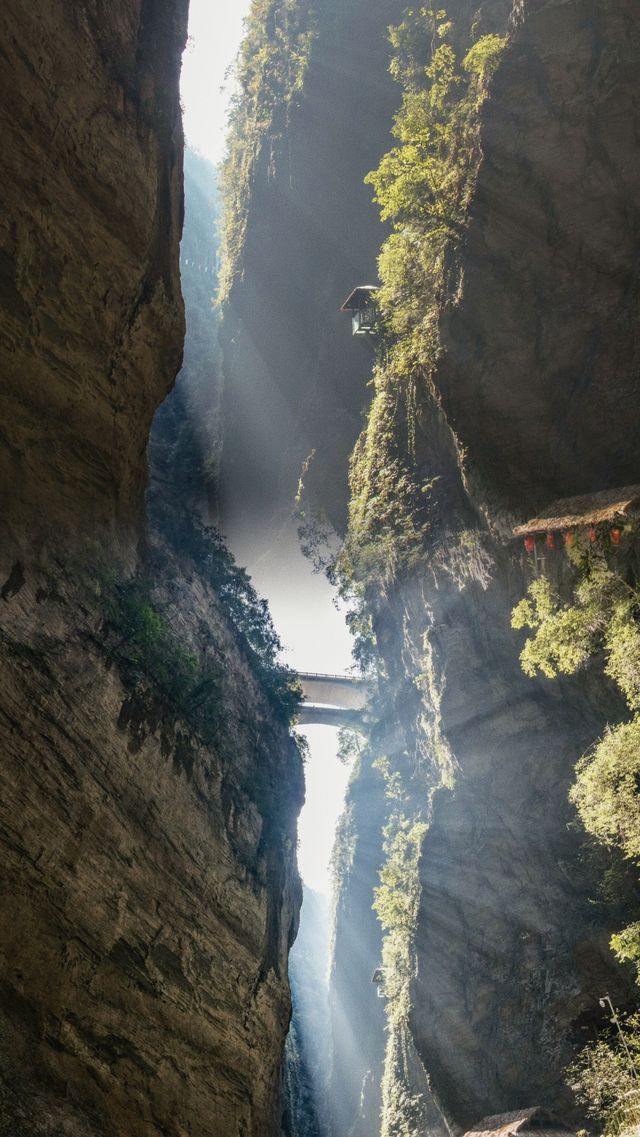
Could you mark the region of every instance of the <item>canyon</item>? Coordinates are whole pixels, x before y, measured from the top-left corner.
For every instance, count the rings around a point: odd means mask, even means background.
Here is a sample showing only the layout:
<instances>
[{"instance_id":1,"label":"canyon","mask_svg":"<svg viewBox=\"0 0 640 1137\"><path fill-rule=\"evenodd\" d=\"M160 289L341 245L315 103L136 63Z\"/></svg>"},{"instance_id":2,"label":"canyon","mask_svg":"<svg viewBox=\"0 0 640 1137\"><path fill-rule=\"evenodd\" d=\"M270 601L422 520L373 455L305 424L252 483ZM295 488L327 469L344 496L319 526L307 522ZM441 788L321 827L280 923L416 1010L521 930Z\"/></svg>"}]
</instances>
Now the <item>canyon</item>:
<instances>
[{"instance_id":1,"label":"canyon","mask_svg":"<svg viewBox=\"0 0 640 1137\"><path fill-rule=\"evenodd\" d=\"M398 0L255 0L247 23L219 197L199 156L184 153L178 81L187 34L187 0L25 6L7 0L0 15L5 208L0 225L0 487L0 870L4 903L0 931L0 1135L11 1137L449 1137L491 1115L542 1105L576 1129L586 1121L566 1070L584 1044L601 1036L604 992L626 1013L638 1006L634 973L611 953L610 936L640 912L634 861L591 840L568 800L577 761L628 708L596 659L575 675L526 677L510 615L537 572L512 530L555 499L637 482L638 111L640 34L630 0L450 0L445 11L409 10ZM351 603L351 624L369 692L365 739L355 760L334 850L335 889L327 1005L312 947L325 918L314 895L292 965L293 1029L288 968L303 896L295 858L297 818L304 798L303 746L292 729L300 696L264 607L213 528L239 524L258 552L266 535L296 529ZM459 197L440 229L424 229L440 203L436 193L404 221L381 216L366 178L396 143L401 116L443 81L433 59L458 67L451 90L472 92L462 107L447 87L441 133ZM341 306L353 288L382 278L385 326L373 344L354 336ZM567 599L574 579L565 550L548 547L545 567ZM220 308L210 307L218 268L215 227L224 229ZM419 252L397 266L389 253L408 237ZM342 546L337 563L321 546L325 531ZM424 271L430 239L443 253ZM317 1023L314 1052L303 1019ZM370 979L381 968L380 999Z\"/></svg>"}]
</instances>

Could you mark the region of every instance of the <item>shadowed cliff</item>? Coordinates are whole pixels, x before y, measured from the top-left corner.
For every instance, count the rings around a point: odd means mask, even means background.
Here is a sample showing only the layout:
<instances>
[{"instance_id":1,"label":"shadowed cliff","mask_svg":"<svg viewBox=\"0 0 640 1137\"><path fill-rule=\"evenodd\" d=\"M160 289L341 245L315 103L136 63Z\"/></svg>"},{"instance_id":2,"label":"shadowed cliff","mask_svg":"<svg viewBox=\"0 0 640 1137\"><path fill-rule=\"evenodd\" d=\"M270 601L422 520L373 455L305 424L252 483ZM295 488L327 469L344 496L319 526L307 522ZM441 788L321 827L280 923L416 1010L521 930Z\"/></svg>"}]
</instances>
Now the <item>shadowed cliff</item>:
<instances>
[{"instance_id":1,"label":"shadowed cliff","mask_svg":"<svg viewBox=\"0 0 640 1137\"><path fill-rule=\"evenodd\" d=\"M374 899L377 865L382 862L382 895L376 899L388 965L387 1042L380 1031L356 1062L336 1045L337 1131L359 1133L366 1113L367 1070L379 1069L385 1044L380 1131L384 1137L462 1129L487 1114L538 1103L580 1120L563 1068L597 1026L599 990L609 987L622 1005L634 1006L633 978L617 964L607 945L622 916L638 912L632 873L615 900L602 894L603 869L567 801L576 762L605 726L625 714L621 699L593 668L577 680L531 682L522 675L509 613L532 577L510 537L513 522L553 497L635 482L638 454L635 311L638 257L636 148L632 140L640 48L630 0L510 3L453 1L441 12L411 11L395 42L395 75L404 81L404 160L393 153L375 188L396 228L381 260L384 347L369 392L327 316L328 299L374 278L371 259L386 236L362 200L360 136L346 162L340 147L362 115L362 64L368 59L367 108L377 111L365 134L371 166L401 94L379 84L383 22L399 21L404 11L376 5L357 28L343 24L334 123L310 112L334 15L317 6L318 34L288 119L279 123L270 163L258 123L246 218L246 237L230 293L226 350L231 434L243 423L243 389L265 390L274 415L264 436L281 438L276 464L261 463L261 435L248 431L250 459L234 475L232 457L225 468L231 488L260 482L266 509L287 499L296 463L314 448L309 494L340 526L348 429L335 430L310 392L337 389L333 406L372 406L352 459L347 539L340 567L379 662L381 738L390 739L377 793L383 800L361 872L346 875L337 912L333 1006L366 1037L372 991L355 981L352 944ZM316 222L339 205L340 247L318 248ZM373 773L365 769L351 788L349 811L367 812ZM321 171L310 159L327 156L327 132L336 136L337 160ZM295 209L295 192L305 168L315 170L303 200ZM424 162L412 183L410 163ZM365 843L354 841L356 864Z\"/></svg>"},{"instance_id":2,"label":"shadowed cliff","mask_svg":"<svg viewBox=\"0 0 640 1137\"><path fill-rule=\"evenodd\" d=\"M0 1131L4 1137L176 1137L190 1133L259 1137L278 1132L281 1061L291 1012L286 960L296 932L301 888L295 864L296 819L303 797L301 757L289 730L294 697L275 659L277 639L265 608L214 532L205 530L216 434L201 409L217 412L216 355L205 313L192 311L192 339L176 399L163 409L164 431L155 450L156 510L148 527L143 512L149 426L179 367L184 327L178 261L182 214L182 142L178 82L186 31L186 1L80 6L57 0L49 5L4 4L0 17L5 214L0 224L1 496L0 547L0 875L4 900L0 934ZM190 260L216 262L215 233L190 230L184 256Z\"/></svg>"}]
</instances>

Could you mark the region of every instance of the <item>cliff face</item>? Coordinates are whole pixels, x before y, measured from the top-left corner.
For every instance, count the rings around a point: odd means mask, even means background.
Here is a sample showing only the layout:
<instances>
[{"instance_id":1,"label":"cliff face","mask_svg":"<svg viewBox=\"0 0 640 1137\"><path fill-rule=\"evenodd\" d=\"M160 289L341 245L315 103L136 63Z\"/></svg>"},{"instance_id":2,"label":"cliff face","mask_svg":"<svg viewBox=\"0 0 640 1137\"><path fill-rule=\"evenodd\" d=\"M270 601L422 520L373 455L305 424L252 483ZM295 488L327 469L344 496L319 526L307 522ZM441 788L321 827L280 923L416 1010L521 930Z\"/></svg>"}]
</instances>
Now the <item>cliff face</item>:
<instances>
[{"instance_id":1,"label":"cliff face","mask_svg":"<svg viewBox=\"0 0 640 1137\"><path fill-rule=\"evenodd\" d=\"M182 349L183 317L178 268L182 207L182 143L178 90L180 57L186 36L186 0L142 0L138 3L26 5L9 1L0 13L0 120L3 132L5 210L0 225L0 353L0 487L0 877L4 909L0 929L0 1133L6 1137L187 1137L261 1137L278 1131L281 1058L291 1010L286 965L300 902L295 856L295 823L302 796L301 762L283 714L211 568L221 548L210 533L201 539L198 554L143 528L145 452L152 415L176 376ZM169 447L159 472L175 491L164 495L165 521L186 528L175 477L186 447ZM172 422L180 441L189 433L183 406ZM230 563L215 562L229 589ZM188 455L200 471L203 455Z\"/></svg>"},{"instance_id":2,"label":"cliff face","mask_svg":"<svg viewBox=\"0 0 640 1137\"><path fill-rule=\"evenodd\" d=\"M357 451L350 547L362 540L355 581L362 587L379 657L391 774L414 813L405 820L426 826L415 865L393 864L410 897L411 928L388 922L407 948L402 1004L388 1002L393 1027L384 1068L382 1134L410 1135L464 1128L484 1115L539 1103L578 1119L562 1070L598 1021L597 997L606 987L622 1005L632 999L631 979L616 965L607 938L620 923L620 911L599 892L603 866L596 862L566 800L576 762L608 722L624 713L616 694L597 675L555 684L524 679L518 659L519 639L509 626L510 611L532 576L508 538L515 518L555 497L637 481L638 152L632 137L640 55L633 3L616 0L605 8L588 0L450 2L441 33L462 58L480 36L500 37L500 57L493 79L482 79L477 130L464 140L477 148L478 172L465 185L464 216L451 224L455 247L434 288L415 305L423 324L408 331L432 340L412 371L414 339L396 373L385 357L376 377L376 400L363 447ZM361 380L347 358L332 354L338 339L319 331L325 295L311 297L325 261L305 231L339 202L343 248L332 249L326 281L334 296L353 272L351 233L370 278L371 242L377 235L363 224L357 161L318 169L330 133L338 153L349 134L337 112L333 125L307 115L306 153L319 155L306 198L312 220L281 222L290 187L266 163L252 184L243 274L231 296L247 327L251 306L265 313L265 325L255 319L236 364L248 379L264 373L275 391L287 438L297 426L283 378L293 376L302 406L323 358L330 360L343 400L362 401ZM372 1021L371 986L355 983L352 940L371 898L385 839L379 815L360 871L346 875L337 916L334 979L334 1019L341 1013L361 1037ZM358 1132L364 1119L357 1088L364 1089L367 1069L379 1069L381 1034L372 1040L365 1063L337 1061L339 1131ZM345 25L340 43L339 107L356 105L362 90L356 69L377 14L358 28ZM297 118L305 115L307 93L316 90L312 53L298 110L284 138L292 143L292 171L296 172ZM400 533L408 481L425 497L415 531ZM372 798L368 766L350 790L350 808L365 813ZM328 475L313 488L334 518L340 518L341 495ZM265 326L267 309L258 300L270 286L277 302L286 295L274 333ZM377 115L370 136L378 146L394 96L385 105L370 96ZM268 224L269 267L257 257L258 216ZM318 54L333 16L318 6ZM371 85L386 83L371 56ZM305 416L318 440L322 414ZM378 948L368 930L365 935L369 964ZM632 889L619 900L628 915L635 903ZM289 360L277 345L298 343ZM415 205L428 217L433 198Z\"/></svg>"},{"instance_id":3,"label":"cliff face","mask_svg":"<svg viewBox=\"0 0 640 1137\"><path fill-rule=\"evenodd\" d=\"M464 285L442 319L446 353L435 378L452 426L468 451L481 485L498 513L506 506L525 517L530 506L574 493L627 484L636 480L639 442L638 401L634 396L639 365L637 336L639 215L637 195L640 161L633 134L639 86L637 66L640 38L633 6L621 0L602 7L580 0L567 3L530 3L517 7L516 24L484 110L481 134L482 160L464 244Z\"/></svg>"},{"instance_id":4,"label":"cliff face","mask_svg":"<svg viewBox=\"0 0 640 1137\"><path fill-rule=\"evenodd\" d=\"M461 287L442 317L444 353L432 377L451 425L464 449L472 501L498 523L557 496L624 484L636 477L638 456L637 345L633 330L638 286L637 153L629 139L638 92L638 34L631 5L621 1L603 10L579 1L566 4L529 4L518 9L510 40L483 113L481 139L483 156L461 257ZM442 728L460 769L452 796L437 798L420 865L421 901L416 943L417 972L412 991L411 1032L446 1116L464 1126L480 1116L537 1101L572 1109L563 1069L599 1019L597 994L612 985L621 1004L633 999L628 978L614 964L607 942L619 916L601 901L598 872L566 801L576 761L609 722L625 714L614 693L595 678L561 684L523 679L517 661L518 638L508 627L510 609L527 587L519 560L495 549L493 580L486 592L474 584L458 595L441 580L439 592L427 591L434 656L443 681ZM424 453L431 447L427 398L423 408Z\"/></svg>"},{"instance_id":5,"label":"cliff face","mask_svg":"<svg viewBox=\"0 0 640 1137\"><path fill-rule=\"evenodd\" d=\"M142 516L146 442L153 412L174 379L180 357L184 321L177 268L182 216L182 135L178 91L181 52L186 38L187 0L142 0L105 7L57 1L45 9L9 2L3 6L0 23L3 62L0 83L4 208L0 231L0 275L3 312L0 331L2 449L1 464L3 544L39 530L69 534L98 528L117 533L125 544L134 538Z\"/></svg>"},{"instance_id":6,"label":"cliff face","mask_svg":"<svg viewBox=\"0 0 640 1137\"><path fill-rule=\"evenodd\" d=\"M509 611L525 587L519 566L501 560L486 591L476 582L462 590L441 580L437 593L429 593L415 581L403 588L380 618L380 637L390 658L403 663L391 680L397 699L406 699L409 677L419 684L426 635L436 699L427 698L417 710L407 744L417 739L432 758L420 719L437 711L440 732L454 759L453 788L441 788L427 804L440 772L417 759L418 783L423 785L421 809L427 824L417 871L419 902L416 914L406 1038L417 1060L392 1078L423 1100L432 1133L468 1127L484 1116L540 1102L580 1121L564 1072L577 1048L591 1038L600 1022L599 991L612 990L619 1006L634 1004L632 977L616 965L607 943L627 906L638 907L632 879L619 868L619 896L606 899L601 886L604 871L617 863L598 854L577 824L567 797L577 759L601 733L605 722L625 714L617 695L595 674L562 681L528 680L519 669L519 639L509 627ZM413 1132L406 1114L393 1112L387 1100L386 1125L394 1119L401 1132Z\"/></svg>"},{"instance_id":7,"label":"cliff face","mask_svg":"<svg viewBox=\"0 0 640 1137\"><path fill-rule=\"evenodd\" d=\"M90 588L77 586L78 572L27 571L25 581L2 603L1 770L0 857L4 912L0 936L2 963L0 1101L0 1132L10 1137L56 1133L141 1137L197 1133L257 1137L276 1130L279 1068L290 1009L286 964L297 921L299 884L291 853L302 792L300 758L285 726L278 725L207 584L182 560L170 562L165 584L156 579L154 595L166 602L174 627L191 650L224 659L223 714L218 743L206 746L151 683L133 681L118 665L118 638L105 636L104 617Z\"/></svg>"},{"instance_id":8,"label":"cliff face","mask_svg":"<svg viewBox=\"0 0 640 1137\"><path fill-rule=\"evenodd\" d=\"M281 520L292 512L303 463L314 453L305 480L310 502L344 527L346 506L348 457L359 431L361 412L366 405L371 354L366 345L352 341L349 318L338 310L355 285L375 279L380 233L377 211L362 180L387 147L396 94L388 73L387 25L399 18L404 5L396 0L336 4L334 0L304 1L294 6L304 29L312 35L303 82L269 132L258 127L265 108L252 106L242 145L247 201L246 228L224 318L225 372L225 424L223 458L223 517L233 527L239 517L251 522L257 539L264 518ZM262 95L268 108L267 81L262 79Z\"/></svg>"}]
</instances>

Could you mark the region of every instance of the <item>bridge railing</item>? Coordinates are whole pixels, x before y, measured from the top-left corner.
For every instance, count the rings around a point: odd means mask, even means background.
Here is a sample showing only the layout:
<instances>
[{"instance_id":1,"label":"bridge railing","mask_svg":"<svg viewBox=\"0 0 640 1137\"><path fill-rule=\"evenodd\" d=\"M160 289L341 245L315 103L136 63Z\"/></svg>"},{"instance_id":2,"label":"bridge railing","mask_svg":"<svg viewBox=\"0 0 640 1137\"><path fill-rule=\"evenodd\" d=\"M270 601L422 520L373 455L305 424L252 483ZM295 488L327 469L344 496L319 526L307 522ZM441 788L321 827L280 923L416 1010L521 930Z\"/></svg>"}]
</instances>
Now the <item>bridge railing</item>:
<instances>
[{"instance_id":1,"label":"bridge railing","mask_svg":"<svg viewBox=\"0 0 640 1137\"><path fill-rule=\"evenodd\" d=\"M317 680L321 681L324 680L343 682L355 685L364 685L366 681L362 677L326 673L304 672L301 671L297 673L300 679Z\"/></svg>"}]
</instances>

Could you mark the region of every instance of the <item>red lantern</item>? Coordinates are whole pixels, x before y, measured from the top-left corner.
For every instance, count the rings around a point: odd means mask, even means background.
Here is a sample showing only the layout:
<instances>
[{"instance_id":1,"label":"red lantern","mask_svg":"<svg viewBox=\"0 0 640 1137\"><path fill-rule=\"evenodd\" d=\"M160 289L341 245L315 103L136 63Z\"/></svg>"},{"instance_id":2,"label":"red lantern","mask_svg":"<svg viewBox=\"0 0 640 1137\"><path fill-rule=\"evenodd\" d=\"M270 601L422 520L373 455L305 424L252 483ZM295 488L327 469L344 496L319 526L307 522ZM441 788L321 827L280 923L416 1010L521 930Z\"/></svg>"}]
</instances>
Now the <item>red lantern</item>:
<instances>
[{"instance_id":1,"label":"red lantern","mask_svg":"<svg viewBox=\"0 0 640 1137\"><path fill-rule=\"evenodd\" d=\"M530 554L534 553L535 549L535 540L533 536L527 535L524 540L524 546L527 553Z\"/></svg>"},{"instance_id":2,"label":"red lantern","mask_svg":"<svg viewBox=\"0 0 640 1137\"><path fill-rule=\"evenodd\" d=\"M571 531L566 531L563 535L565 546L571 547L574 543L574 533Z\"/></svg>"},{"instance_id":3,"label":"red lantern","mask_svg":"<svg viewBox=\"0 0 640 1137\"><path fill-rule=\"evenodd\" d=\"M556 548L555 536L553 532L549 532L546 536L546 545L548 549L552 550Z\"/></svg>"},{"instance_id":4,"label":"red lantern","mask_svg":"<svg viewBox=\"0 0 640 1137\"><path fill-rule=\"evenodd\" d=\"M618 546L620 543L622 533L620 528L613 527L610 532L611 541L614 546Z\"/></svg>"},{"instance_id":5,"label":"red lantern","mask_svg":"<svg viewBox=\"0 0 640 1137\"><path fill-rule=\"evenodd\" d=\"M589 530L589 541L592 545L596 542L597 538L597 532L595 527L591 526Z\"/></svg>"}]
</instances>

